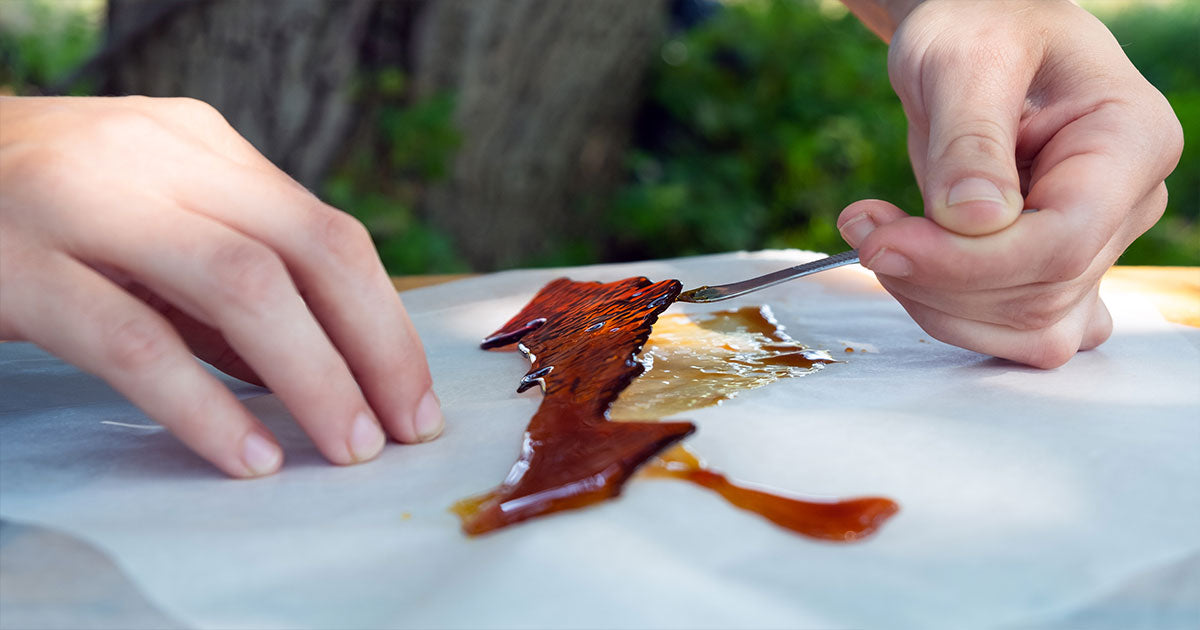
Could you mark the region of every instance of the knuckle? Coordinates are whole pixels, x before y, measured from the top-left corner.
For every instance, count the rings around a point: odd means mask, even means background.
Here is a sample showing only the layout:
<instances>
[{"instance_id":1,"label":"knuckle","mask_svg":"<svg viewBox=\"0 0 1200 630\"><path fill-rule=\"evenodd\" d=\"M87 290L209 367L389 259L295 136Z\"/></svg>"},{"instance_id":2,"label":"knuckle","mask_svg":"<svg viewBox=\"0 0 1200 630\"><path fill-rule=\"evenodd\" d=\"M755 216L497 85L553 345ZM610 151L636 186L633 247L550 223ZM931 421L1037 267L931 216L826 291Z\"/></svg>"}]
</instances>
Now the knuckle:
<instances>
[{"instance_id":1,"label":"knuckle","mask_svg":"<svg viewBox=\"0 0 1200 630\"><path fill-rule=\"evenodd\" d=\"M1157 185L1151 192L1149 196L1150 206L1154 208L1160 217L1169 200L1169 191L1164 181Z\"/></svg>"},{"instance_id":2,"label":"knuckle","mask_svg":"<svg viewBox=\"0 0 1200 630\"><path fill-rule=\"evenodd\" d=\"M926 264L925 286L949 292L968 291L994 286L998 282L999 276L993 266L971 255L971 253L959 250L947 251L943 257L921 261Z\"/></svg>"},{"instance_id":3,"label":"knuckle","mask_svg":"<svg viewBox=\"0 0 1200 630\"><path fill-rule=\"evenodd\" d=\"M1007 301L1001 307L1002 318L1005 324L1018 330L1033 331L1049 328L1063 319L1077 301L1071 292L1061 287L1049 286Z\"/></svg>"},{"instance_id":4,"label":"knuckle","mask_svg":"<svg viewBox=\"0 0 1200 630\"><path fill-rule=\"evenodd\" d=\"M1164 215L1169 199L1168 190L1165 183L1159 183L1130 212L1129 220L1134 232L1129 240L1143 234L1156 224Z\"/></svg>"},{"instance_id":5,"label":"knuckle","mask_svg":"<svg viewBox=\"0 0 1200 630\"><path fill-rule=\"evenodd\" d=\"M1164 142L1167 155L1171 158L1173 163L1178 161L1184 148L1185 142L1184 133L1182 124L1172 111L1168 110L1168 117L1166 137Z\"/></svg>"},{"instance_id":6,"label":"knuckle","mask_svg":"<svg viewBox=\"0 0 1200 630\"><path fill-rule=\"evenodd\" d=\"M970 290L974 288L993 286L997 281L997 274L990 266L971 259L964 259L960 264L947 266L946 275L950 280L948 288L959 290Z\"/></svg>"},{"instance_id":7,"label":"knuckle","mask_svg":"<svg viewBox=\"0 0 1200 630\"><path fill-rule=\"evenodd\" d=\"M199 123L207 125L216 125L227 126L227 122L223 115L212 105L202 100L189 97L176 97L174 98L166 99L176 114L192 123Z\"/></svg>"},{"instance_id":8,"label":"knuckle","mask_svg":"<svg viewBox=\"0 0 1200 630\"><path fill-rule=\"evenodd\" d=\"M216 293L222 297L224 302L238 305L247 310L255 311L269 301L281 287L287 284L287 273L282 260L265 246L249 240L243 240L221 246L214 251L207 263L210 278L215 285Z\"/></svg>"},{"instance_id":9,"label":"knuckle","mask_svg":"<svg viewBox=\"0 0 1200 630\"><path fill-rule=\"evenodd\" d=\"M23 328L23 320L31 319L24 297L21 284L28 286L34 283L25 283L21 281L31 276L27 261L23 260L28 257L19 251L13 252L14 248L6 244L5 247L0 248L0 296L4 297L0 301L0 341L23 339L27 336ZM7 230L7 226L0 226Z\"/></svg>"},{"instance_id":10,"label":"knuckle","mask_svg":"<svg viewBox=\"0 0 1200 630\"><path fill-rule=\"evenodd\" d=\"M1078 351L1080 342L1079 338L1061 331L1052 330L1043 335L1039 335L1034 345L1029 351L1027 357L1017 359L1029 365L1043 369L1051 369L1059 367L1067 363Z\"/></svg>"},{"instance_id":11,"label":"knuckle","mask_svg":"<svg viewBox=\"0 0 1200 630\"><path fill-rule=\"evenodd\" d=\"M118 107L109 109L109 114L116 111L137 112L144 112L154 107L156 103L166 100L149 96L133 94L112 98L109 102Z\"/></svg>"},{"instance_id":12,"label":"knuckle","mask_svg":"<svg viewBox=\"0 0 1200 630\"><path fill-rule=\"evenodd\" d=\"M1091 266L1096 256L1107 241L1109 237L1102 237L1094 230L1080 234L1077 238L1063 243L1051 252L1041 275L1044 281L1052 283L1059 282L1066 282L1077 279L1086 273Z\"/></svg>"},{"instance_id":13,"label":"knuckle","mask_svg":"<svg viewBox=\"0 0 1200 630\"><path fill-rule=\"evenodd\" d=\"M104 339L106 359L120 370L128 372L142 372L161 364L172 352L172 338L166 331L164 326L147 317L140 316L121 321L113 327Z\"/></svg>"},{"instance_id":14,"label":"knuckle","mask_svg":"<svg viewBox=\"0 0 1200 630\"><path fill-rule=\"evenodd\" d=\"M985 120L972 120L957 123L950 131L953 135L939 156L939 160L948 157L964 160L969 159L969 163L984 161L991 163L1006 163L1014 160L1014 156L1004 140L1009 134L998 122Z\"/></svg>"},{"instance_id":15,"label":"knuckle","mask_svg":"<svg viewBox=\"0 0 1200 630\"><path fill-rule=\"evenodd\" d=\"M96 117L89 125L89 130L98 141L109 143L113 146L128 146L147 141L162 133L162 127L153 117L137 109L131 108L113 108Z\"/></svg>"},{"instance_id":16,"label":"knuckle","mask_svg":"<svg viewBox=\"0 0 1200 630\"><path fill-rule=\"evenodd\" d=\"M57 190L61 191L65 188L64 183L78 179L80 164L69 150L58 146L53 142L35 145L22 145L0 154L0 186L6 194L0 198L0 208L7 212L11 210L14 216L17 212L33 210L33 203L20 203L16 200L31 191L42 190Z\"/></svg>"},{"instance_id":17,"label":"knuckle","mask_svg":"<svg viewBox=\"0 0 1200 630\"><path fill-rule=\"evenodd\" d=\"M354 274L372 274L382 268L370 234L363 223L347 213L333 209L325 208L318 212L316 235L317 246L331 257L336 264Z\"/></svg>"},{"instance_id":18,"label":"knuckle","mask_svg":"<svg viewBox=\"0 0 1200 630\"><path fill-rule=\"evenodd\" d=\"M1140 156L1148 167L1146 172L1151 173L1164 180L1177 166L1183 151L1185 142L1185 134L1182 124L1172 106L1164 94L1143 78L1138 77L1137 86L1130 90L1129 105L1138 112L1138 127L1137 144L1140 151Z\"/></svg>"},{"instance_id":19,"label":"knuckle","mask_svg":"<svg viewBox=\"0 0 1200 630\"><path fill-rule=\"evenodd\" d=\"M1179 119L1167 98L1159 91L1147 82L1146 86L1152 93L1151 98L1155 106L1150 110L1154 114L1153 118L1160 131L1156 134L1148 134L1152 137L1157 138L1159 143L1158 152L1173 168L1182 153L1185 143L1184 130Z\"/></svg>"}]
</instances>

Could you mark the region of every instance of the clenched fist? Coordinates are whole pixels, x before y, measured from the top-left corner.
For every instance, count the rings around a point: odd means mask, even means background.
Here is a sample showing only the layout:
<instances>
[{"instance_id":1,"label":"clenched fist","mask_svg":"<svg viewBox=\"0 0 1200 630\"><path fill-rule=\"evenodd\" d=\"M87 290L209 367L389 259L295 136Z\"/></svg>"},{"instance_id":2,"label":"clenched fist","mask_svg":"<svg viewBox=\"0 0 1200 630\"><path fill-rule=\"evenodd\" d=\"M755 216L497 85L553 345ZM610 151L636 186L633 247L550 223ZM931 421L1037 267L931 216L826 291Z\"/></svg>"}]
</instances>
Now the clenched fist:
<instances>
[{"instance_id":1,"label":"clenched fist","mask_svg":"<svg viewBox=\"0 0 1200 630\"><path fill-rule=\"evenodd\" d=\"M883 200L854 202L841 213L838 226L845 240L859 250L864 264L929 334L948 343L1043 368L1059 367L1079 351L1099 345L1111 334L1111 319L1098 294L1099 279L1131 242L1158 221L1168 200L1164 181L1179 159L1183 142L1180 124L1163 96L1138 73L1102 22L1067 0L880 0L845 0L866 23L886 38L898 23L890 43L889 75L909 119L909 154L924 201L924 217L913 217Z\"/></svg>"}]
</instances>

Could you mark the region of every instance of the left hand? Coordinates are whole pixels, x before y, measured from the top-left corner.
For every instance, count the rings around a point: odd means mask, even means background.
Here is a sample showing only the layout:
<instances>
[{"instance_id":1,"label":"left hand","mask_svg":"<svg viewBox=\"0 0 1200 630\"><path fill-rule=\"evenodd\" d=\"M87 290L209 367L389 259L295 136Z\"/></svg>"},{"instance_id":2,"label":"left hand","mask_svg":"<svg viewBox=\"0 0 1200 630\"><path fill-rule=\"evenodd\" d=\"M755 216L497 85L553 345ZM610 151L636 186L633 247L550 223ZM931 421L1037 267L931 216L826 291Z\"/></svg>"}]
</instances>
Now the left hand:
<instances>
[{"instance_id":1,"label":"left hand","mask_svg":"<svg viewBox=\"0 0 1200 630\"><path fill-rule=\"evenodd\" d=\"M284 453L268 428L195 358L199 357L234 376L269 386L329 461L345 465L371 460L383 449L388 435L407 443L433 439L444 423L422 345L362 223L323 203L264 158L210 106L192 99L0 97L0 339L27 340L102 378L205 459L232 477L256 477L277 471Z\"/></svg>"},{"instance_id":2,"label":"left hand","mask_svg":"<svg viewBox=\"0 0 1200 630\"><path fill-rule=\"evenodd\" d=\"M1157 222L1167 203L1166 179L1182 152L1182 130L1166 99L1139 74L1102 23L1067 0L927 0L904 18L890 45L890 78L909 119L909 153L924 200L925 217L913 217L885 201L867 200L848 205L837 222L842 235L895 298L930 335L951 344L1042 368L1061 366L1078 351L1101 345L1111 334L1112 321L1098 293L1099 279L1131 242Z\"/></svg>"}]
</instances>

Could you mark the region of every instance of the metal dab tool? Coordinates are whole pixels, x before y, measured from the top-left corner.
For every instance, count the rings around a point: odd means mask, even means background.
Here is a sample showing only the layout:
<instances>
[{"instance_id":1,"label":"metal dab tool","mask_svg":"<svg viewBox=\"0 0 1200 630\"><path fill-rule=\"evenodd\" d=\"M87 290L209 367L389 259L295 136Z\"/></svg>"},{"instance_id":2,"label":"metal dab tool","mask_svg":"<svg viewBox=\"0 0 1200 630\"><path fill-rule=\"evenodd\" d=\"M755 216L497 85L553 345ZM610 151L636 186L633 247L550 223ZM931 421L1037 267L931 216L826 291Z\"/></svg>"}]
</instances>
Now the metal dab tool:
<instances>
[{"instance_id":1,"label":"metal dab tool","mask_svg":"<svg viewBox=\"0 0 1200 630\"><path fill-rule=\"evenodd\" d=\"M815 273L859 262L858 252L854 249L820 259L739 282L715 286L703 286L683 292L678 296L677 302L704 303L726 300Z\"/></svg>"}]
</instances>

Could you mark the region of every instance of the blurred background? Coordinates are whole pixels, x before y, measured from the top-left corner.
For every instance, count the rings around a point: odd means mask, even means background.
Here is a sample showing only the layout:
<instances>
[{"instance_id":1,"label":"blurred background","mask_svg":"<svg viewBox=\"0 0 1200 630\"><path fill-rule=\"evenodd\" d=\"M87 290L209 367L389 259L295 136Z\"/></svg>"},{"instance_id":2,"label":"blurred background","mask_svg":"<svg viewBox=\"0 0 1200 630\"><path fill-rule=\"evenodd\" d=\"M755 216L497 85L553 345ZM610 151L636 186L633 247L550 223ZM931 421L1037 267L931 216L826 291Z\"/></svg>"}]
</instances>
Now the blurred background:
<instances>
[{"instance_id":1,"label":"blurred background","mask_svg":"<svg viewBox=\"0 0 1200 630\"><path fill-rule=\"evenodd\" d=\"M886 79L886 47L834 0L630 0L586 3L547 0L0 0L0 94L136 94L195 97L215 105L260 151L330 203L357 216L369 227L391 274L444 273L645 259L744 249L794 247L833 252L846 248L834 227L837 214L850 201L877 196L919 213L921 201L906 156L904 115ZM1121 264L1200 265L1200 2L1097 0L1082 3L1107 24L1137 67L1172 102L1188 143L1179 167L1167 182L1172 195L1165 217L1126 252Z\"/></svg>"}]
</instances>

